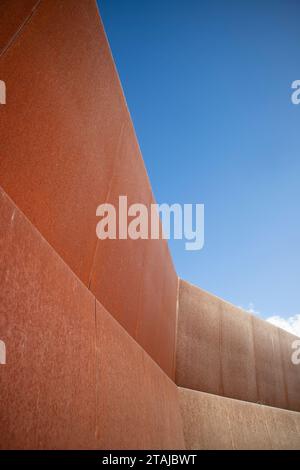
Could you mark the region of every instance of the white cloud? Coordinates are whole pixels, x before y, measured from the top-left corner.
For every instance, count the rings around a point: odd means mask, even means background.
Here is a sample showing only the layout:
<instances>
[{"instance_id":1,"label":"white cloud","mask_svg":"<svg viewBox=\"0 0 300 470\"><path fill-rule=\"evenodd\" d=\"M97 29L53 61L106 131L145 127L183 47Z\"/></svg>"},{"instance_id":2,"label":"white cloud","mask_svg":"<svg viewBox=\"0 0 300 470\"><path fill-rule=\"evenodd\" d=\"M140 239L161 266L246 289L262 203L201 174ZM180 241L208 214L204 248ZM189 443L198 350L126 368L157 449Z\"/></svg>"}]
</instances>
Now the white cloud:
<instances>
[{"instance_id":1,"label":"white cloud","mask_svg":"<svg viewBox=\"0 0 300 470\"><path fill-rule=\"evenodd\" d=\"M268 318L265 320L272 324L285 330L299 337L300 337L300 314L296 314L296 315L288 317L289 318L284 318L278 315L275 315Z\"/></svg>"},{"instance_id":2,"label":"white cloud","mask_svg":"<svg viewBox=\"0 0 300 470\"><path fill-rule=\"evenodd\" d=\"M296 336L300 337L300 313L292 316L285 318L279 315L273 315L267 318L266 317L266 321L274 325L283 329ZM248 307L243 309L250 313L259 316L261 316L259 311L255 309L254 303L249 303Z\"/></svg>"},{"instance_id":3,"label":"white cloud","mask_svg":"<svg viewBox=\"0 0 300 470\"><path fill-rule=\"evenodd\" d=\"M254 305L251 301L248 305L248 307L243 310L245 310L249 313L259 316L260 314L261 313L257 310L256 310Z\"/></svg>"}]
</instances>

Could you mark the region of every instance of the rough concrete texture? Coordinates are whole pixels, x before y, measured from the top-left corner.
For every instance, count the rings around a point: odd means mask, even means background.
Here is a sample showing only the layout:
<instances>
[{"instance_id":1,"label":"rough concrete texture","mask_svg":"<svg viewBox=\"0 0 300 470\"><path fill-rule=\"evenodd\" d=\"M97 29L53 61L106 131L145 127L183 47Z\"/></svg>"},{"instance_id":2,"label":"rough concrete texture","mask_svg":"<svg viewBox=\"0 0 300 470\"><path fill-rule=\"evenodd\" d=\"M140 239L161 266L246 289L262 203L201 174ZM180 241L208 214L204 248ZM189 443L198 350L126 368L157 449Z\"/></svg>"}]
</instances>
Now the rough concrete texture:
<instances>
[{"instance_id":1,"label":"rough concrete texture","mask_svg":"<svg viewBox=\"0 0 300 470\"><path fill-rule=\"evenodd\" d=\"M247 401L298 411L300 410L300 369L291 363L292 343L295 337L279 329L184 281L180 281L178 323L176 357L176 383L183 387Z\"/></svg>"},{"instance_id":2,"label":"rough concrete texture","mask_svg":"<svg viewBox=\"0 0 300 470\"><path fill-rule=\"evenodd\" d=\"M183 434L177 387L159 367L113 318L87 289L1 189L0 191L0 322L1 340L5 341L7 352L7 364L0 367L1 402L0 407L1 449L43 449L98 448L153 449L184 448Z\"/></svg>"},{"instance_id":3,"label":"rough concrete texture","mask_svg":"<svg viewBox=\"0 0 300 470\"><path fill-rule=\"evenodd\" d=\"M187 449L194 450L200 449L207 450L228 450L263 449L267 450L276 449L300 449L300 415L295 412L270 407L222 397L197 391L179 389L185 439Z\"/></svg>"},{"instance_id":4,"label":"rough concrete texture","mask_svg":"<svg viewBox=\"0 0 300 470\"><path fill-rule=\"evenodd\" d=\"M7 104L1 108L0 121L1 135L0 184L57 252L104 306L147 351L170 377L174 378L174 359L177 291L177 278L165 241L132 240L98 241L96 234L96 209L101 203L118 201L119 195L128 195L128 202L149 204L154 201L152 192L118 77L97 9L95 0L41 0L33 11L31 1L10 0L4 2L8 9L0 22L5 24L0 41L7 46L0 57L0 74L7 86ZM165 330L165 341L160 340Z\"/></svg>"}]
</instances>

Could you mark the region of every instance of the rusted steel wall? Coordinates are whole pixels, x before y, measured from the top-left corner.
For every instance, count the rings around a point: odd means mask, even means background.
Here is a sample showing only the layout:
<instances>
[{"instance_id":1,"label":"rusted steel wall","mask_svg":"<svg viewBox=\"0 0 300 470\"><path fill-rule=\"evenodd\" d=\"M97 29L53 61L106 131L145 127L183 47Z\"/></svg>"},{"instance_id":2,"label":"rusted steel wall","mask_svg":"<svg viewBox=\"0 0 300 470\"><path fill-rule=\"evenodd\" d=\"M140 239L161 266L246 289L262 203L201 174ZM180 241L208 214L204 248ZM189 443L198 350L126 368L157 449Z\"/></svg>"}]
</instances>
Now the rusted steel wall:
<instances>
[{"instance_id":1,"label":"rusted steel wall","mask_svg":"<svg viewBox=\"0 0 300 470\"><path fill-rule=\"evenodd\" d=\"M7 351L7 364L0 366L0 384L1 396L0 407L1 449L140 449L155 449L184 448L183 431L176 385L172 381L105 309L12 202L0 188L0 326L1 340L5 342Z\"/></svg>"},{"instance_id":2,"label":"rusted steel wall","mask_svg":"<svg viewBox=\"0 0 300 470\"><path fill-rule=\"evenodd\" d=\"M291 450L300 448L300 417L299 413L227 398L192 390L180 388L180 400L184 426L184 432L187 449L220 450L273 450Z\"/></svg>"},{"instance_id":3,"label":"rusted steel wall","mask_svg":"<svg viewBox=\"0 0 300 470\"><path fill-rule=\"evenodd\" d=\"M99 241L96 236L96 208L101 202L116 203L119 195L127 195L129 204L134 202L150 205L154 200L146 171L111 54L94 0L42 0L38 2L11 0L0 6L0 44L2 51L0 58L0 78L6 82L7 104L1 107L0 117L1 141L0 170L0 184L4 189L75 273L105 307L146 350L170 377L174 378L174 356L177 288L177 276L165 241L134 240Z\"/></svg>"},{"instance_id":4,"label":"rusted steel wall","mask_svg":"<svg viewBox=\"0 0 300 470\"><path fill-rule=\"evenodd\" d=\"M1 55L18 33L25 23L29 20L40 0L1 0L0 5L0 55Z\"/></svg>"},{"instance_id":5,"label":"rusted steel wall","mask_svg":"<svg viewBox=\"0 0 300 470\"><path fill-rule=\"evenodd\" d=\"M293 364L291 359L293 351L292 344L296 337L194 286L184 281L180 281L177 341L176 376L176 383L183 387L247 401L256 402L276 407L300 411L300 366Z\"/></svg>"},{"instance_id":6,"label":"rusted steel wall","mask_svg":"<svg viewBox=\"0 0 300 470\"><path fill-rule=\"evenodd\" d=\"M0 331L7 348L7 364L0 368L1 402L0 406L1 448L83 448L158 449L185 448L177 388L169 377L174 378L177 289L178 279L165 241L131 240L99 241L96 236L96 207L104 202L117 204L119 195L127 195L129 203L152 204L154 198L115 67L94 0L3 0L0 5L0 79L6 82L7 102L0 109L1 148L0 155ZM300 411L300 385L299 368L291 363L292 336L182 281L180 285L176 375L177 383L182 386L219 395ZM295 413L191 391L181 390L181 401L186 441L189 447L248 448L257 446L278 448L299 447L299 418ZM229 435L223 426L228 416L231 421Z\"/></svg>"}]
</instances>

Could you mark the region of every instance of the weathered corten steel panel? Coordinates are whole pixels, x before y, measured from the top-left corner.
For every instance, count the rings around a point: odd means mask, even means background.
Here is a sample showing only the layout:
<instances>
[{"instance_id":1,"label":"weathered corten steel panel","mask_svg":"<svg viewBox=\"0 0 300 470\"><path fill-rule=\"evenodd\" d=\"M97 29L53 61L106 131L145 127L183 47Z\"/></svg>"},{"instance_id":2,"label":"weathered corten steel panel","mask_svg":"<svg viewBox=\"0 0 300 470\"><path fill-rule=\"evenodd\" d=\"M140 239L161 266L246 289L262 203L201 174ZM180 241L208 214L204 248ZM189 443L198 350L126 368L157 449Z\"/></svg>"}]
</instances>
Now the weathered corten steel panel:
<instances>
[{"instance_id":1,"label":"weathered corten steel panel","mask_svg":"<svg viewBox=\"0 0 300 470\"><path fill-rule=\"evenodd\" d=\"M220 450L236 450L255 449L259 450L278 449L300 449L300 417L299 413L223 397L196 391L180 388L180 401L183 421L185 440L187 449Z\"/></svg>"},{"instance_id":2,"label":"weathered corten steel panel","mask_svg":"<svg viewBox=\"0 0 300 470\"><path fill-rule=\"evenodd\" d=\"M221 376L221 360L220 356L221 326L221 306L219 301L215 297L206 295L206 293L186 282L180 280L179 285L179 298L176 353L176 383L182 387L205 391L216 394L223 394Z\"/></svg>"},{"instance_id":3,"label":"weathered corten steel panel","mask_svg":"<svg viewBox=\"0 0 300 470\"><path fill-rule=\"evenodd\" d=\"M101 304L97 303L96 317L97 321L97 378L98 382L97 427L97 441L100 448L105 449L185 449L183 434L182 419L180 414L178 389L174 383L129 335L104 309Z\"/></svg>"},{"instance_id":4,"label":"weathered corten steel panel","mask_svg":"<svg viewBox=\"0 0 300 470\"><path fill-rule=\"evenodd\" d=\"M144 273L140 300L145 303L141 305L139 313L139 321L137 329L137 341L147 350L154 350L156 354L154 358L160 366L171 378L175 379L175 345L178 280L166 242L153 241L147 246L145 266L148 266Z\"/></svg>"},{"instance_id":5,"label":"weathered corten steel panel","mask_svg":"<svg viewBox=\"0 0 300 470\"><path fill-rule=\"evenodd\" d=\"M281 329L279 331L280 345L282 360L284 379L286 390L287 401L289 409L295 410L300 412L300 364L294 364L291 358L294 351L293 346L294 341L300 339Z\"/></svg>"},{"instance_id":6,"label":"weathered corten steel panel","mask_svg":"<svg viewBox=\"0 0 300 470\"><path fill-rule=\"evenodd\" d=\"M259 402L262 404L288 409L288 405L286 389L285 385L284 372L282 365L282 359L280 343L280 329L270 324L266 324L264 320L252 316L253 328L253 333L255 349L255 357L257 380L258 394ZM289 358L291 361L291 353Z\"/></svg>"},{"instance_id":7,"label":"weathered corten steel panel","mask_svg":"<svg viewBox=\"0 0 300 470\"><path fill-rule=\"evenodd\" d=\"M300 369L291 361L293 336L264 321L259 319L204 291L183 281L180 281L176 363L176 383L183 387L247 401L298 411L300 407Z\"/></svg>"},{"instance_id":8,"label":"weathered corten steel panel","mask_svg":"<svg viewBox=\"0 0 300 470\"><path fill-rule=\"evenodd\" d=\"M229 397L255 402L258 401L257 382L255 364L256 366L255 358L251 316L245 312L233 306L226 302L219 300L222 310L221 323L221 331L220 354L223 389L223 395Z\"/></svg>"},{"instance_id":9,"label":"weathered corten steel panel","mask_svg":"<svg viewBox=\"0 0 300 470\"><path fill-rule=\"evenodd\" d=\"M1 0L0 5L0 55L8 47L11 42L17 35L27 22L30 18L34 11L35 7L39 4L40 0Z\"/></svg>"},{"instance_id":10,"label":"weathered corten steel panel","mask_svg":"<svg viewBox=\"0 0 300 470\"><path fill-rule=\"evenodd\" d=\"M139 296L143 273L147 268L144 262L146 247L149 240L134 240L129 239L103 240L98 240L91 274L90 287L93 292L109 312L112 312L116 319L128 330L131 335L135 337L140 300ZM118 154L115 164L108 195L105 202L112 204L118 209L119 205L119 196L127 196L127 202L128 206L134 203L143 203L149 206L153 200L152 194L145 169L134 134L133 128L129 120L123 127L119 145ZM119 224L117 215L117 234L119 231Z\"/></svg>"},{"instance_id":11,"label":"weathered corten steel panel","mask_svg":"<svg viewBox=\"0 0 300 470\"><path fill-rule=\"evenodd\" d=\"M128 203L143 203L149 206L154 200L150 185L115 67L94 0L44 0L38 4L30 18L0 58L0 73L7 86L7 104L1 107L0 122L1 135L0 184L57 252L104 306L165 370L170 377L174 377L174 360L176 312L177 279L165 241L154 243L144 240L99 241L96 236L96 209L101 203L118 201L119 195L128 195ZM162 267L158 279L151 278L159 269L153 269L154 263ZM156 296L151 294L155 284ZM147 333L149 323L153 329ZM12 0L11 5L20 3ZM163 331L166 339L162 340Z\"/></svg>"},{"instance_id":12,"label":"weathered corten steel panel","mask_svg":"<svg viewBox=\"0 0 300 470\"><path fill-rule=\"evenodd\" d=\"M95 383L95 301L93 296L36 230L0 189L0 335L7 347L7 364L0 366L0 426L1 430L0 449L96 448L95 431L96 390Z\"/></svg>"},{"instance_id":13,"label":"weathered corten steel panel","mask_svg":"<svg viewBox=\"0 0 300 470\"><path fill-rule=\"evenodd\" d=\"M78 276L87 284L96 245L96 207L106 199L123 122L127 115L121 90L108 47L97 16L97 11L93 1L57 0L43 0L36 9L29 22L0 59L1 79L6 82L7 94L7 104L1 107L1 136L0 183L7 192Z\"/></svg>"},{"instance_id":14,"label":"weathered corten steel panel","mask_svg":"<svg viewBox=\"0 0 300 470\"><path fill-rule=\"evenodd\" d=\"M151 449L184 448L183 430L178 397L178 389L172 381L96 299L0 188L0 338L7 346L7 365L0 365L0 382L1 396L0 407L0 449L43 449L98 448Z\"/></svg>"}]
</instances>

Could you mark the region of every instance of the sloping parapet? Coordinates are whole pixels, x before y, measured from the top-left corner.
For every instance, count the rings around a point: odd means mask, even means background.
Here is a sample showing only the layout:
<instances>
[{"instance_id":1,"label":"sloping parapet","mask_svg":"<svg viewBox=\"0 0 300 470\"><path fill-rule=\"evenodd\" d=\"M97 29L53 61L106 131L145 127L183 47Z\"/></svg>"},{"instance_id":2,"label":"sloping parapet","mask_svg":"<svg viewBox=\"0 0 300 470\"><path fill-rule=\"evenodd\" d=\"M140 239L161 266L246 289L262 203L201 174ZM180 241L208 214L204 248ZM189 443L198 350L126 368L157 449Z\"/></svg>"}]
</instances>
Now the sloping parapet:
<instances>
[{"instance_id":1,"label":"sloping parapet","mask_svg":"<svg viewBox=\"0 0 300 470\"><path fill-rule=\"evenodd\" d=\"M176 383L183 387L233 398L298 411L300 410L300 366L292 363L292 345L296 337L246 312L184 281L180 281L177 341L176 376Z\"/></svg>"},{"instance_id":2,"label":"sloping parapet","mask_svg":"<svg viewBox=\"0 0 300 470\"><path fill-rule=\"evenodd\" d=\"M0 243L1 253L0 276L0 323L1 339L6 345L6 365L0 365L0 380L1 398L0 407L1 449L176 449L185 447L179 405L177 387L160 368L101 305L0 188Z\"/></svg>"},{"instance_id":3,"label":"sloping parapet","mask_svg":"<svg viewBox=\"0 0 300 470\"><path fill-rule=\"evenodd\" d=\"M218 450L289 450L300 449L300 413L260 405L222 397L197 391L180 388L180 400L184 426L184 432L187 449Z\"/></svg>"},{"instance_id":4,"label":"sloping parapet","mask_svg":"<svg viewBox=\"0 0 300 470\"><path fill-rule=\"evenodd\" d=\"M0 184L7 193L76 274L104 306L142 346L170 377L174 378L174 357L176 318L177 278L166 242L162 240L119 240L99 241L96 235L96 208L103 203L117 203L120 195L128 196L128 204L142 203L148 206L154 201L152 192L115 67L99 16L95 0L43 0L35 4L36 8L32 11L32 1L11 0L5 3L8 13L0 17L0 31L6 31L7 16L11 17L10 26L3 40L7 46L0 58L0 78L6 83L7 104L1 107L0 122L1 135ZM13 35L13 26L19 32Z\"/></svg>"}]
</instances>

